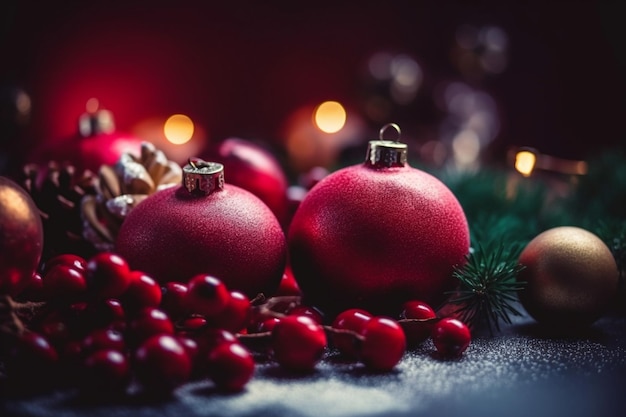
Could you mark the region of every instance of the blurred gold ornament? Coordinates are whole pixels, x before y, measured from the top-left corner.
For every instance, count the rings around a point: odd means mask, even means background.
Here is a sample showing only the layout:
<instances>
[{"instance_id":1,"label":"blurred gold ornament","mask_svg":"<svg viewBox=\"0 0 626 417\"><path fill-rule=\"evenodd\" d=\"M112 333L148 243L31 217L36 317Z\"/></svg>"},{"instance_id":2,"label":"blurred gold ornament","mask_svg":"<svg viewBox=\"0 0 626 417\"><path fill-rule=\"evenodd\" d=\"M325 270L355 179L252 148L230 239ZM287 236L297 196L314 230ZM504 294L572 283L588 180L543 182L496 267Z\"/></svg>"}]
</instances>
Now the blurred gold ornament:
<instances>
[{"instance_id":1,"label":"blurred gold ornament","mask_svg":"<svg viewBox=\"0 0 626 417\"><path fill-rule=\"evenodd\" d=\"M519 263L525 267L518 276L518 280L526 282L526 286L519 294L520 301L530 315L540 323L564 329L573 329L590 325L603 315L617 293L618 283L618 269L612 253L602 240L592 233L577 227L557 227L539 234L527 245L520 255Z\"/></svg>"},{"instance_id":2,"label":"blurred gold ornament","mask_svg":"<svg viewBox=\"0 0 626 417\"><path fill-rule=\"evenodd\" d=\"M153 193L167 187L180 184L182 180L182 168L177 163L167 159L164 153L149 142L142 142L140 156L135 156L128 153L123 154L114 166L102 165L99 171L98 194L85 196L82 201L81 208L84 238L92 243L99 250L112 250L118 231L129 212L142 201Z\"/></svg>"}]
</instances>

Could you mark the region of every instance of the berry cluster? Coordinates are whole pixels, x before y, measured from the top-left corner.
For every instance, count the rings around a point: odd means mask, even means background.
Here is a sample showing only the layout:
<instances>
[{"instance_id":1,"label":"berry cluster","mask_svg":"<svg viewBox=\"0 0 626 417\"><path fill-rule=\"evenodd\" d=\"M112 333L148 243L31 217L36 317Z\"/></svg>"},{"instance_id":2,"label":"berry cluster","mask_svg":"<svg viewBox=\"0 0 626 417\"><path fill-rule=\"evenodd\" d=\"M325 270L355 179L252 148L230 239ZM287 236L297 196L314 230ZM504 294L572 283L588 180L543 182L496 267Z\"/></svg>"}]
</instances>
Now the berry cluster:
<instances>
[{"instance_id":1,"label":"berry cluster","mask_svg":"<svg viewBox=\"0 0 626 417\"><path fill-rule=\"evenodd\" d=\"M448 356L460 355L470 343L470 332L463 323L451 318L439 319L431 308L423 302L413 301L405 303L399 319L374 315L359 309L347 310L338 315L327 325L323 314L315 308L301 304L299 287L288 269L284 275L276 294L271 298L258 297L252 301L241 292L231 290L218 278L205 274L196 275L184 282L168 282L162 286L145 273L131 269L123 258L111 252L100 252L87 260L71 254L57 256L47 261L39 274L35 274L19 297L22 301L40 302L38 311L25 328L15 333L0 355L10 381L31 388L35 383L58 384L60 379L88 393L126 393L134 386L148 393L167 393L191 379L211 379L218 389L235 392L243 389L253 375L257 361L270 359L291 372L307 372L313 370L329 349L333 348L346 358L362 363L369 371L384 372L393 369L402 358L407 346L415 346L431 336L439 353Z\"/></svg>"},{"instance_id":2,"label":"berry cluster","mask_svg":"<svg viewBox=\"0 0 626 417\"><path fill-rule=\"evenodd\" d=\"M439 319L433 309L427 304L421 301L412 300L404 303L400 322L404 329L410 346L414 346L418 345L431 337L438 354L442 357L452 357L461 355L468 347L471 341L471 334L467 325L461 321L453 317L446 317Z\"/></svg>"},{"instance_id":3,"label":"berry cluster","mask_svg":"<svg viewBox=\"0 0 626 417\"><path fill-rule=\"evenodd\" d=\"M11 382L30 387L33 381L58 384L60 379L90 393L126 393L133 382L147 392L168 392L192 378L211 378L219 389L238 390L244 387L254 373L254 360L251 353L240 343L233 332L245 326L250 310L250 302L246 296L236 291L229 291L221 281L209 275L194 276L186 283L169 283L163 288L153 279L140 271L131 270L124 259L114 253L102 252L87 260L75 255L60 255L47 262L41 273L35 275L19 297L29 301L43 301L44 305L25 330L18 333L3 352L6 373Z\"/></svg>"},{"instance_id":4,"label":"berry cluster","mask_svg":"<svg viewBox=\"0 0 626 417\"><path fill-rule=\"evenodd\" d=\"M452 357L461 355L469 345L471 337L468 327L460 321L451 317L439 319L433 309L427 304L421 301L412 300L404 303L400 318L396 320L387 317L373 316L367 311L360 309L349 309L339 314L334 320L331 331L334 345L342 355L348 358L359 360L365 364L367 368L376 371L390 371L401 360L406 347L413 348L431 337L439 355L443 357Z\"/></svg>"}]
</instances>

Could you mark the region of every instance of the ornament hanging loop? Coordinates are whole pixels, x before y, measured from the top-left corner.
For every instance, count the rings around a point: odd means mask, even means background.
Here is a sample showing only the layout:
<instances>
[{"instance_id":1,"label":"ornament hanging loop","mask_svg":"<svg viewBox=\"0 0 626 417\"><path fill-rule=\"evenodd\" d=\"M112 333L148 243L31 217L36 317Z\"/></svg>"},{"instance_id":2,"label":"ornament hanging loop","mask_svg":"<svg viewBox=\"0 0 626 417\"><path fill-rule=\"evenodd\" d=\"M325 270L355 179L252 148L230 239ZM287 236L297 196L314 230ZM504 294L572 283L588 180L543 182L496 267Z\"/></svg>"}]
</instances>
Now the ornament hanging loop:
<instances>
[{"instance_id":1,"label":"ornament hanging loop","mask_svg":"<svg viewBox=\"0 0 626 417\"><path fill-rule=\"evenodd\" d=\"M394 123L388 123L381 127L379 131L379 140L383 141L387 139L384 138L385 132L389 130L391 128L395 130L397 134L397 138L392 141L397 142L400 140L401 136L401 130L398 124Z\"/></svg>"},{"instance_id":2,"label":"ornament hanging loop","mask_svg":"<svg viewBox=\"0 0 626 417\"><path fill-rule=\"evenodd\" d=\"M399 141L401 134L401 129L396 123L388 123L381 128L379 132L379 139L369 141L365 161L365 165L374 168L403 167L407 165L407 145ZM385 133L391 129L395 130L397 134L397 138L393 140L384 139Z\"/></svg>"},{"instance_id":3,"label":"ornament hanging loop","mask_svg":"<svg viewBox=\"0 0 626 417\"><path fill-rule=\"evenodd\" d=\"M221 163L208 162L198 158L189 158L188 163L183 168L183 178L182 182L184 187L190 194L197 195L208 195L216 191L224 189L224 167Z\"/></svg>"}]
</instances>

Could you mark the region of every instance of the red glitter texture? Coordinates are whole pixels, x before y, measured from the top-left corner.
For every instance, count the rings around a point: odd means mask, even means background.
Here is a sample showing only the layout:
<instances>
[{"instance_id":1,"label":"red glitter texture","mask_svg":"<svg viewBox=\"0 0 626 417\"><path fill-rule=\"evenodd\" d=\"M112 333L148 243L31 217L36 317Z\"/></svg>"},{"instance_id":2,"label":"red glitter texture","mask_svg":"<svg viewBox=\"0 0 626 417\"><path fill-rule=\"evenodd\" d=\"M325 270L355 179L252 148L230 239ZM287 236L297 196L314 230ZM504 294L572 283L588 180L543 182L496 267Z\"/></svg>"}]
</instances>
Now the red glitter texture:
<instances>
[{"instance_id":1,"label":"red glitter texture","mask_svg":"<svg viewBox=\"0 0 626 417\"><path fill-rule=\"evenodd\" d=\"M207 196L192 196L182 187L173 187L155 193L132 210L121 227L116 243L116 251L128 261L131 268L144 271L162 283L172 281L186 282L194 275L202 273L213 275L223 281L229 289L240 291L252 298L259 293L271 294L277 289L284 270L286 251L285 236L277 219L268 207L250 192L226 183L223 190L214 192Z\"/></svg>"},{"instance_id":2,"label":"red glitter texture","mask_svg":"<svg viewBox=\"0 0 626 417\"><path fill-rule=\"evenodd\" d=\"M357 307L374 312L386 313L395 312L405 300L418 299L436 305L453 285L453 266L464 263L469 249L469 231L467 221L459 202L448 188L432 175L408 166L375 169L364 165L357 165L342 169L325 178L313 188L299 207L291 224L288 236L291 267L307 301L331 313Z\"/></svg>"}]
</instances>

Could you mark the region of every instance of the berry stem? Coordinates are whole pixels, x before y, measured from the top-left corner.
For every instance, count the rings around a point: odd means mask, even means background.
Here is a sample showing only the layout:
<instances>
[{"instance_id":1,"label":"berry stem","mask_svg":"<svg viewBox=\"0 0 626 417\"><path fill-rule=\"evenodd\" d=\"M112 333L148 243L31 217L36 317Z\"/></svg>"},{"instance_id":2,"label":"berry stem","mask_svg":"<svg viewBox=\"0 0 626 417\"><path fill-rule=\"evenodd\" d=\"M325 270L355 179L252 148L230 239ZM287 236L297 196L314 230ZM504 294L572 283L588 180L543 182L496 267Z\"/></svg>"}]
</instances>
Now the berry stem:
<instances>
[{"instance_id":1,"label":"berry stem","mask_svg":"<svg viewBox=\"0 0 626 417\"><path fill-rule=\"evenodd\" d=\"M19 336L26 330L26 324L32 321L33 319L46 304L43 302L16 302L10 295L0 295L0 334L6 335L9 334Z\"/></svg>"},{"instance_id":2,"label":"berry stem","mask_svg":"<svg viewBox=\"0 0 626 417\"><path fill-rule=\"evenodd\" d=\"M349 335L360 341L364 341L364 337L360 334L359 333L349 329L341 329L335 328L331 326L322 326L326 332L330 334Z\"/></svg>"}]
</instances>

